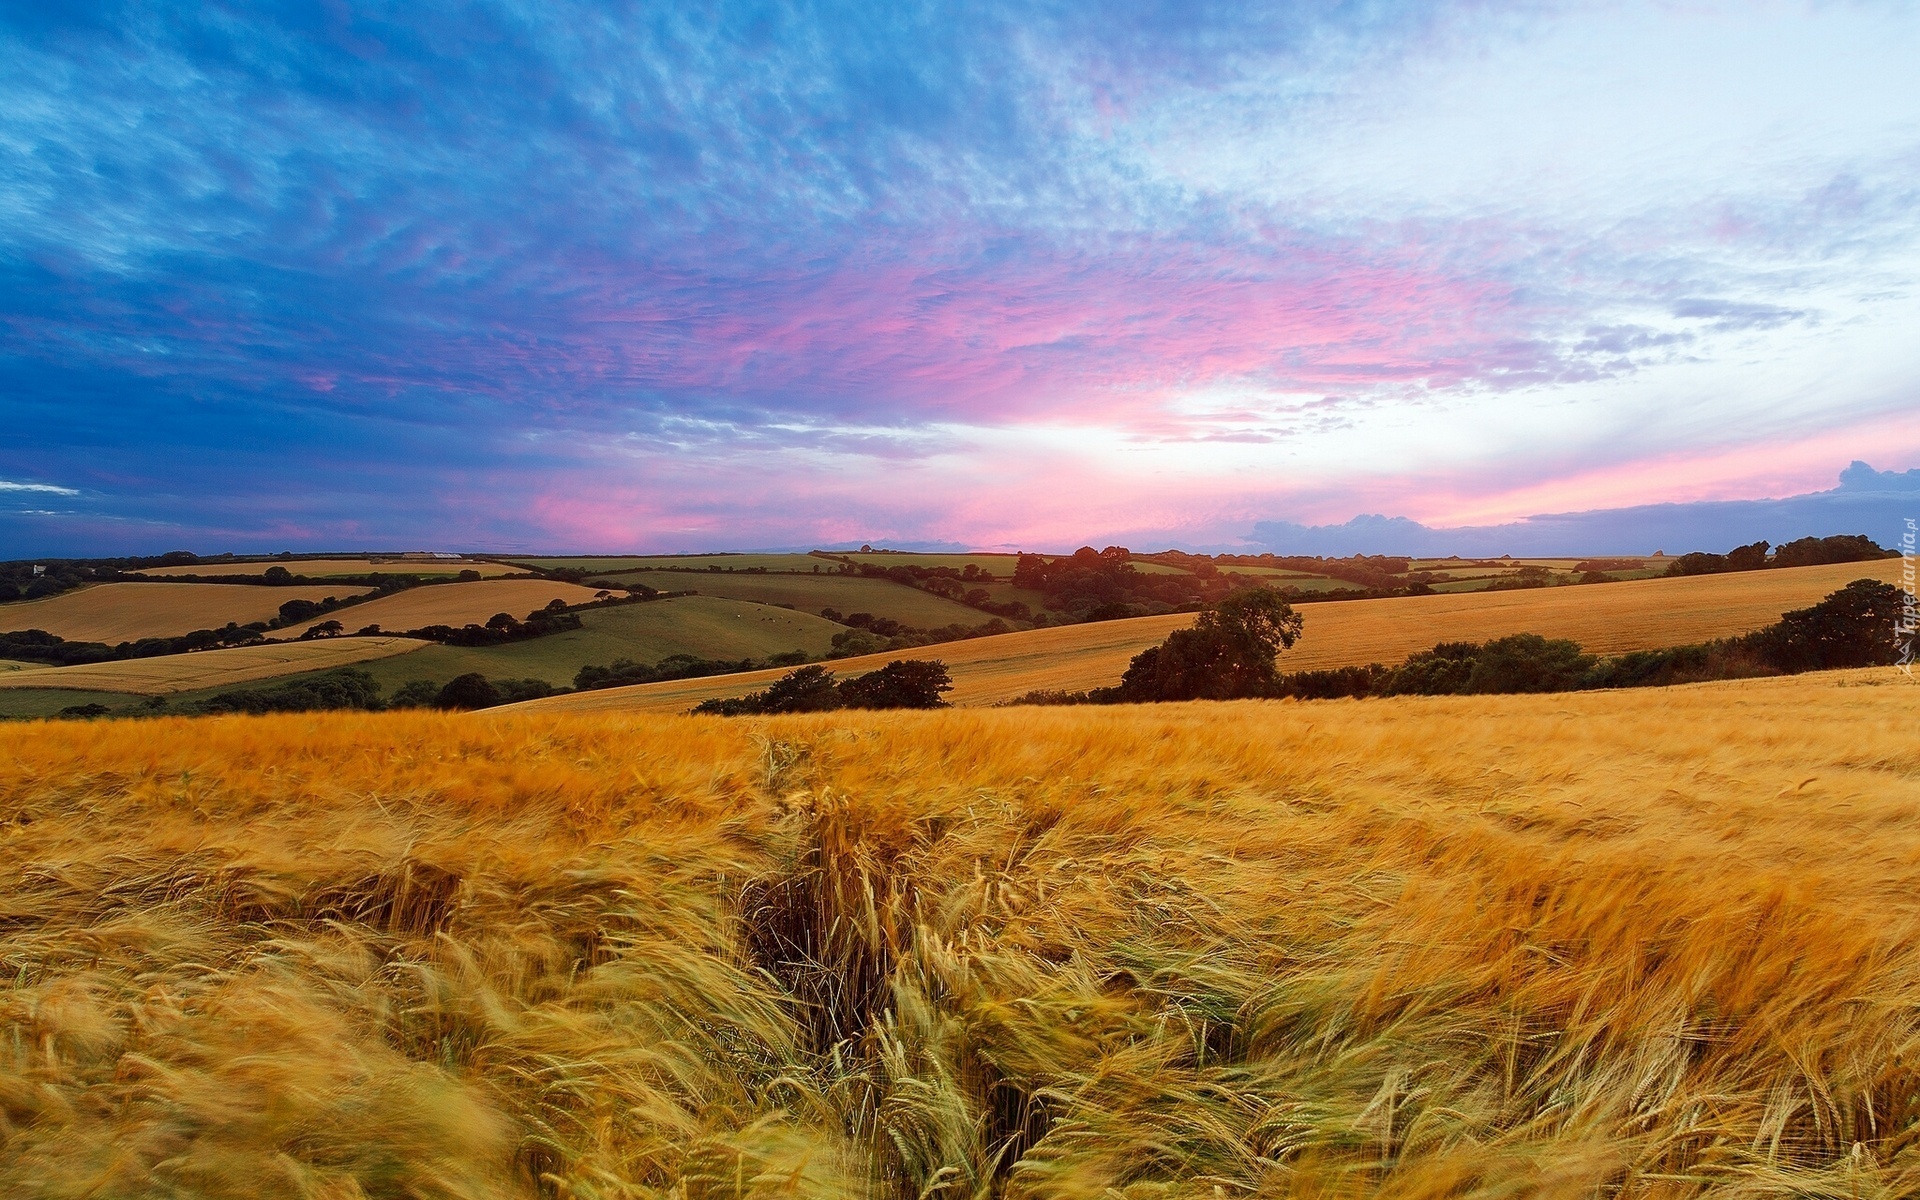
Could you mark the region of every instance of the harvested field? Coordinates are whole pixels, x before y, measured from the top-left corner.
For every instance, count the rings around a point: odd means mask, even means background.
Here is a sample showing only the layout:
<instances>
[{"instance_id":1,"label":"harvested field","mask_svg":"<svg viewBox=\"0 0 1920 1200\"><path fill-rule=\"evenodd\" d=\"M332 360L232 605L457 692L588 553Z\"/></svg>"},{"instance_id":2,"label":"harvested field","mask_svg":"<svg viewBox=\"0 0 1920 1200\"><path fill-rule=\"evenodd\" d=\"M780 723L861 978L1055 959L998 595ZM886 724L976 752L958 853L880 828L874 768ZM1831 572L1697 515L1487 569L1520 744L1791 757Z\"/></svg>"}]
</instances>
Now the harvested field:
<instances>
[{"instance_id":1,"label":"harvested field","mask_svg":"<svg viewBox=\"0 0 1920 1200\"><path fill-rule=\"evenodd\" d=\"M240 562L211 562L180 566L149 568L128 573L153 577L258 575L275 566L283 567L293 574L316 578L376 573L428 577L457 575L460 571L473 570L485 577L519 573L521 568L485 561L452 561L414 562L360 559L305 559Z\"/></svg>"},{"instance_id":2,"label":"harvested field","mask_svg":"<svg viewBox=\"0 0 1920 1200\"><path fill-rule=\"evenodd\" d=\"M1551 588L1319 603L1300 606L1307 624L1301 641L1280 660L1285 671L1397 661L1443 641L1481 641L1521 632L1576 639L1593 652L1612 653L1682 644L1742 633L1772 623L1784 611L1809 605L1855 578L1871 577L1891 581L1898 575L1899 559L1875 562ZM1193 619L1184 615L1062 626L839 661L831 669L849 674L878 668L894 658L937 658L949 664L956 685L949 699L960 705L993 704L1039 689L1077 690L1116 683L1131 657ZM524 707L574 711L682 711L707 698L744 695L785 673L770 671L591 692L530 702Z\"/></svg>"},{"instance_id":3,"label":"harvested field","mask_svg":"<svg viewBox=\"0 0 1920 1200\"><path fill-rule=\"evenodd\" d=\"M111 645L153 637L172 637L203 629L219 629L230 623L246 624L275 618L281 605L296 599L318 601L328 596L345 597L365 593L365 588L318 585L281 587L202 583L121 583L95 584L44 599L0 605L0 631L40 629L70 641L99 642Z\"/></svg>"},{"instance_id":4,"label":"harvested field","mask_svg":"<svg viewBox=\"0 0 1920 1200\"><path fill-rule=\"evenodd\" d=\"M519 619L557 598L571 605L592 602L596 590L566 583L542 580L498 580L431 585L415 588L272 633L267 636L281 640L295 638L321 620L339 620L349 632L375 623L387 631L402 631L438 624L454 626L483 622L503 611Z\"/></svg>"},{"instance_id":5,"label":"harvested field","mask_svg":"<svg viewBox=\"0 0 1920 1200\"><path fill-rule=\"evenodd\" d=\"M1564 695L821 715L771 719L383 714L22 725L0 728L0 955L10 982L0 997L0 1193L8 1196L687 1197L697 1200L1204 1200L1212 1198L1903 1197L1920 1193L1920 748L1912 686L1889 669L1670 689Z\"/></svg>"},{"instance_id":6,"label":"harvested field","mask_svg":"<svg viewBox=\"0 0 1920 1200\"><path fill-rule=\"evenodd\" d=\"M149 695L173 694L355 664L417 650L431 643L395 637L333 638L288 644L276 643L65 667L36 667L16 672L0 673L0 690L31 689L75 689Z\"/></svg>"}]
</instances>

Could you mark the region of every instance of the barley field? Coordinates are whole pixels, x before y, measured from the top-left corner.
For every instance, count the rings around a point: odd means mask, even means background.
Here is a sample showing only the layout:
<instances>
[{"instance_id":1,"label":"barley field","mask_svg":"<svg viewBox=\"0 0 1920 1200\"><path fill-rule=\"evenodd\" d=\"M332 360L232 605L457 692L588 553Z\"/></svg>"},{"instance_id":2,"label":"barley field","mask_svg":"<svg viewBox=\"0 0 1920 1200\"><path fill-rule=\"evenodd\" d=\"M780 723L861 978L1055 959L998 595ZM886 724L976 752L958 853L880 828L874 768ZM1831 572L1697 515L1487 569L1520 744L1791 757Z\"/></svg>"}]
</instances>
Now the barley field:
<instances>
[{"instance_id":1,"label":"barley field","mask_svg":"<svg viewBox=\"0 0 1920 1200\"><path fill-rule=\"evenodd\" d=\"M285 644L274 643L57 668L24 663L22 670L0 672L0 689L63 689L143 695L168 695L356 664L421 650L431 643L392 636L330 639Z\"/></svg>"},{"instance_id":2,"label":"barley field","mask_svg":"<svg viewBox=\"0 0 1920 1200\"><path fill-rule=\"evenodd\" d=\"M0 1051L0 1193L10 1196L801 1197L896 1200L948 1197L1900 1197L1920 1192L1920 755L1913 684L1889 669L1625 693L785 717L318 715L0 726Z\"/></svg>"},{"instance_id":3,"label":"barley field","mask_svg":"<svg viewBox=\"0 0 1920 1200\"><path fill-rule=\"evenodd\" d=\"M1658 648L1741 634L1774 622L1784 611L1812 604L1852 580L1867 577L1894 581L1900 561L1883 561L1717 575L1634 580L1599 585L1317 603L1299 607L1307 622L1300 642L1280 658L1283 671L1394 662L1443 641L1482 641L1521 632L1573 639L1599 654ZM1181 615L1063 626L843 660L829 665L846 674L876 669L895 658L938 658L949 665L955 686L948 699L959 705L994 704L1037 689L1076 690L1115 684L1133 656L1194 619ZM785 674L776 670L575 694L529 702L525 707L556 711L683 711L708 698L744 695Z\"/></svg>"},{"instance_id":4,"label":"barley field","mask_svg":"<svg viewBox=\"0 0 1920 1200\"><path fill-rule=\"evenodd\" d=\"M0 631L40 629L70 641L100 642L110 645L147 638L180 636L201 629L220 629L230 623L246 624L275 618L280 605L295 599L318 601L329 595L344 598L368 589L331 586L259 587L226 584L122 582L91 585L51 597L0 605Z\"/></svg>"},{"instance_id":5,"label":"barley field","mask_svg":"<svg viewBox=\"0 0 1920 1200\"><path fill-rule=\"evenodd\" d=\"M274 639L296 638L319 621L338 620L350 631L374 623L389 631L403 631L435 624L456 626L483 622L501 611L520 619L557 598L571 605L592 602L597 590L563 582L542 580L494 580L436 585L414 588L267 634Z\"/></svg>"}]
</instances>

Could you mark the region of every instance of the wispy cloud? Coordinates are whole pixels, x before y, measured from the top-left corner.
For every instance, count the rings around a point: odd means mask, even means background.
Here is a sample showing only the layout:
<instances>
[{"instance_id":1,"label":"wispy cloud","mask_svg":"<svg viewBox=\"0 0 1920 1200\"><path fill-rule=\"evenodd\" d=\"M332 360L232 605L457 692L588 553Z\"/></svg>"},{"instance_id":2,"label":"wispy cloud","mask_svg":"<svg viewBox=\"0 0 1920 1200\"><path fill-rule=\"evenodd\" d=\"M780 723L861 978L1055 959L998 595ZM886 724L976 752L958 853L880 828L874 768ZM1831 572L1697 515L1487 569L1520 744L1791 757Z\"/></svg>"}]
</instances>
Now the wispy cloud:
<instances>
[{"instance_id":1,"label":"wispy cloud","mask_svg":"<svg viewBox=\"0 0 1920 1200\"><path fill-rule=\"evenodd\" d=\"M76 496L80 494L79 490L54 485L18 482L0 479L0 492L9 493L34 493Z\"/></svg>"},{"instance_id":2,"label":"wispy cloud","mask_svg":"<svg viewBox=\"0 0 1920 1200\"><path fill-rule=\"evenodd\" d=\"M708 6L642 10L583 3L416 5L376 12L297 5L19 5L0 14L0 408L0 474L65 479L106 517L159 520L210 537L363 537L387 531L567 544L792 543L877 521L903 537L994 541L1126 518L1128 487L1169 520L1231 524L1283 505L1377 506L1385 478L1441 496L1475 493L1490 479L1529 497L1577 475L1641 487L1663 455L1796 440L1912 406L1920 302L1920 99L1909 85L1920 15L1898 6L1141 3L1086 8L1045 3ZM1086 484L1042 523L1007 463Z\"/></svg>"}]
</instances>

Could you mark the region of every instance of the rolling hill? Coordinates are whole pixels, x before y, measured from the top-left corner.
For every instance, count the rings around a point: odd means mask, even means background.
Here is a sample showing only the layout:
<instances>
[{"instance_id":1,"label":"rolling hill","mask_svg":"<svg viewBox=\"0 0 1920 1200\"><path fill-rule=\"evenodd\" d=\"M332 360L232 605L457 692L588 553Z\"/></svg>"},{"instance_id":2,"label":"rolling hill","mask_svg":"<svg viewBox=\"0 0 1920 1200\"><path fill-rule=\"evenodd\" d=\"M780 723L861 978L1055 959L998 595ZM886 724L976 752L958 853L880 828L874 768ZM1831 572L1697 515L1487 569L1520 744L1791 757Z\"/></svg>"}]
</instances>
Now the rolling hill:
<instances>
[{"instance_id":1,"label":"rolling hill","mask_svg":"<svg viewBox=\"0 0 1920 1200\"><path fill-rule=\"evenodd\" d=\"M1872 577L1890 581L1898 575L1899 560L1521 590L1317 603L1300 607L1306 621L1303 637L1281 660L1285 671L1396 661L1442 641L1480 641L1520 632L1575 639L1594 652L1613 653L1675 645L1743 633L1771 623L1784 611L1810 605L1854 578ZM957 705L981 705L1010 700L1036 689L1081 689L1115 683L1133 655L1191 621L1191 616L1165 616L1033 630L930 647L916 651L841 660L831 667L846 674L875 669L896 657L937 658L949 664L955 684L950 700ZM557 711L682 711L708 698L743 695L784 674L779 670L583 693L534 701L522 706Z\"/></svg>"},{"instance_id":2,"label":"rolling hill","mask_svg":"<svg viewBox=\"0 0 1920 1200\"><path fill-rule=\"evenodd\" d=\"M322 620L339 620L349 632L370 625L379 625L383 631L398 632L438 624L458 627L471 623L483 623L501 611L520 619L557 598L570 605L589 603L597 596L595 590L568 583L544 580L493 580L417 587L272 632L269 637L278 640L294 639Z\"/></svg>"},{"instance_id":3,"label":"rolling hill","mask_svg":"<svg viewBox=\"0 0 1920 1200\"><path fill-rule=\"evenodd\" d=\"M246 624L275 618L281 605L294 599L318 601L328 596L344 597L365 593L365 588L317 585L278 587L204 583L117 583L95 584L47 598L0 605L0 631L40 629L69 641L100 642L109 645L146 638L178 636L201 629L220 629L229 623Z\"/></svg>"}]
</instances>

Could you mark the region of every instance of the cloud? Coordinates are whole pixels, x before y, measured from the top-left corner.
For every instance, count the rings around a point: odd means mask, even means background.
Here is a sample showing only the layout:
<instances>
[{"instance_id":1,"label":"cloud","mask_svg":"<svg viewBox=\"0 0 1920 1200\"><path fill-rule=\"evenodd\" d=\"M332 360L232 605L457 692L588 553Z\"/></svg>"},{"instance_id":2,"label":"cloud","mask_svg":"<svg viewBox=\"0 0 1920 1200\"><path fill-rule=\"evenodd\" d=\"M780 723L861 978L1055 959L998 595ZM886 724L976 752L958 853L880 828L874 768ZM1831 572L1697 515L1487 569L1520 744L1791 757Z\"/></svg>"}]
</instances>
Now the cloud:
<instances>
[{"instance_id":1,"label":"cloud","mask_svg":"<svg viewBox=\"0 0 1920 1200\"><path fill-rule=\"evenodd\" d=\"M79 490L54 485L17 482L0 479L0 493L38 493L68 496L76 496L80 494Z\"/></svg>"},{"instance_id":2,"label":"cloud","mask_svg":"<svg viewBox=\"0 0 1920 1200\"><path fill-rule=\"evenodd\" d=\"M1403 517L1363 515L1339 525L1309 526L1277 521L1256 522L1249 542L1261 551L1334 556L1362 553L1481 556L1596 555L1645 555L1661 549L1672 555L1699 550L1717 552L1765 538L1776 544L1806 536L1862 532L1886 547L1895 547L1920 498L1920 471L1880 472L1857 460L1842 473L1835 489L1774 499L1661 504L1534 516L1498 525L1435 529Z\"/></svg>"}]
</instances>

